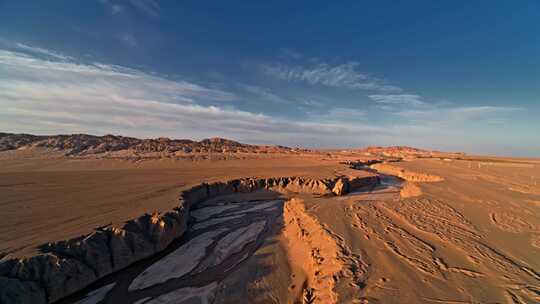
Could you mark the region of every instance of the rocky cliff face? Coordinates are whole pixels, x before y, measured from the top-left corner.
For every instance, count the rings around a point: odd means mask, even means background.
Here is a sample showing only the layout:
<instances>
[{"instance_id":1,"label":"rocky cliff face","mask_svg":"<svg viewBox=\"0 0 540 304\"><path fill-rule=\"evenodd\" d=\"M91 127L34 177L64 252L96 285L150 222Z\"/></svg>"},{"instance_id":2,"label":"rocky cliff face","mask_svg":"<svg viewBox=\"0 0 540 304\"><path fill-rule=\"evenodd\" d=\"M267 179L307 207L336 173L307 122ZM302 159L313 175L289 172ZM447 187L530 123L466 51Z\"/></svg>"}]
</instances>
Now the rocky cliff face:
<instances>
[{"instance_id":1,"label":"rocky cliff face","mask_svg":"<svg viewBox=\"0 0 540 304\"><path fill-rule=\"evenodd\" d=\"M311 193L319 195L343 195L359 187L374 185L379 181L378 176L356 177L342 177L324 179L314 179L298 177L287 177L262 179L248 178L207 184L202 183L180 193L178 208L161 214L146 214L136 219L128 221L121 227L107 227L99 229L88 235L73 239L43 245L41 249L43 253L32 257L21 259L4 259L0 261L0 303L51 303L85 287L100 278L165 249L172 241L180 237L187 229L190 208L196 204L212 197L236 193L245 193L261 189L267 189L280 192Z\"/></svg>"},{"instance_id":2,"label":"rocky cliff face","mask_svg":"<svg viewBox=\"0 0 540 304\"><path fill-rule=\"evenodd\" d=\"M39 136L27 134L20 134L0 133L0 151L35 148L45 148L63 152L67 155L78 156L91 155L123 151L129 155L136 156L151 153L173 154L180 153L234 153L239 152L262 153L291 153L301 151L305 152L309 150L292 149L287 147L279 146L263 146L243 144L231 140L220 138L213 138L196 141L185 139L171 139L167 138L143 139L111 135L97 136L82 134L43 136Z\"/></svg>"}]
</instances>

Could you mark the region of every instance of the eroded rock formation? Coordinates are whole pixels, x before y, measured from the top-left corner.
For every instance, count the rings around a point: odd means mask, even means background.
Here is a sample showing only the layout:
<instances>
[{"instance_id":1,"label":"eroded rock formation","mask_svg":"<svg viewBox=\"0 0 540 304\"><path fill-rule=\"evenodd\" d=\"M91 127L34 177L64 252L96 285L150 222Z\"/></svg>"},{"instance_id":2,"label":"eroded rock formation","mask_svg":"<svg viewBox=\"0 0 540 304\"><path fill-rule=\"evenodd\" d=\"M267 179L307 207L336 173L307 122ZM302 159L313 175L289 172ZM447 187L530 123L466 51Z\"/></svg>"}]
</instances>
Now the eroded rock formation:
<instances>
[{"instance_id":1,"label":"eroded rock formation","mask_svg":"<svg viewBox=\"0 0 540 304\"><path fill-rule=\"evenodd\" d=\"M335 279L345 266L339 256L339 248L337 243L318 221L307 213L301 200L295 199L288 200L284 207L284 221L286 222L284 233L286 240L288 254L290 255L289 262L296 274L293 280L294 285L302 286L302 295L304 303L336 303L338 296L334 291L335 283Z\"/></svg>"},{"instance_id":2,"label":"eroded rock formation","mask_svg":"<svg viewBox=\"0 0 540 304\"><path fill-rule=\"evenodd\" d=\"M172 241L180 237L186 231L190 208L196 204L213 197L236 193L244 193L264 189L285 193L310 193L318 195L343 195L356 188L376 184L379 180L378 175L355 177L342 176L325 179L315 179L299 177L286 177L261 179L253 178L238 179L225 182L203 183L181 192L178 207L171 211L159 214L147 214L127 222L121 227L105 227L85 236L68 240L41 245L42 254L22 259L9 259L5 256L0 264L0 303L51 303L84 288L96 280L165 249Z\"/></svg>"},{"instance_id":3,"label":"eroded rock formation","mask_svg":"<svg viewBox=\"0 0 540 304\"><path fill-rule=\"evenodd\" d=\"M407 181L412 182L436 182L444 180L442 177L435 175L410 171L402 168L384 163L378 163L370 166L370 168L374 169L384 174L393 175L401 178Z\"/></svg>"}]
</instances>

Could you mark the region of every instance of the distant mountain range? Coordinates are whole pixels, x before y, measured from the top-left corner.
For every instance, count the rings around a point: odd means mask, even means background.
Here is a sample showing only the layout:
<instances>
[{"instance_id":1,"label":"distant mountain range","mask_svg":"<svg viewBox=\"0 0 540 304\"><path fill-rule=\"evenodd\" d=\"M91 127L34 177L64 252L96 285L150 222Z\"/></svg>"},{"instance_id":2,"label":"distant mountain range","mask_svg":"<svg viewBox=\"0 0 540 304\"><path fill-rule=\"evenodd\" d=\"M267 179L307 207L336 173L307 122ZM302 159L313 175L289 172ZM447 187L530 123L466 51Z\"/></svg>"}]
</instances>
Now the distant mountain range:
<instances>
[{"instance_id":1,"label":"distant mountain range","mask_svg":"<svg viewBox=\"0 0 540 304\"><path fill-rule=\"evenodd\" d=\"M212 138L195 141L187 139L172 139L166 138L142 139L113 135L97 136L85 134L55 135L45 136L25 134L0 133L0 151L4 151L22 149L41 148L64 152L66 155L77 156L91 155L109 153L114 153L118 154L123 152L128 155L142 155L155 153L166 154L217 153L288 153L307 152L310 150L302 149L297 149L281 146L272 146L252 145L240 143L235 141L222 138Z\"/></svg>"},{"instance_id":2,"label":"distant mountain range","mask_svg":"<svg viewBox=\"0 0 540 304\"><path fill-rule=\"evenodd\" d=\"M0 133L0 152L12 150L33 150L62 152L65 156L81 156L104 155L114 157L141 157L148 156L152 157L197 155L213 153L278 153L283 154L306 153L323 153L323 151L267 145L252 145L217 137L196 141L188 139L172 139L166 138L144 139L114 135L99 136L84 134L52 135L40 135L5 133ZM447 157L456 158L464 155L461 153L449 153L404 146L397 146L381 147L377 146L348 150L356 154L375 157L390 158Z\"/></svg>"}]
</instances>

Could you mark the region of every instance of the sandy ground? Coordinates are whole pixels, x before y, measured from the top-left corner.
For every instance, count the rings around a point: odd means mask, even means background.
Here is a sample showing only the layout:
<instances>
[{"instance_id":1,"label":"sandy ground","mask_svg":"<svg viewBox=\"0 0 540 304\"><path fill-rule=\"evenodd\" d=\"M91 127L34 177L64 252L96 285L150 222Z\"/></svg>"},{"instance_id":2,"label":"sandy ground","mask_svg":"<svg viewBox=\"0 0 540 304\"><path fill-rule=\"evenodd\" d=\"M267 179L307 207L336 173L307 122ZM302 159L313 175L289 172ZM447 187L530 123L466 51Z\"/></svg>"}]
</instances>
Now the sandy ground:
<instances>
[{"instance_id":1,"label":"sandy ground","mask_svg":"<svg viewBox=\"0 0 540 304\"><path fill-rule=\"evenodd\" d=\"M73 303L190 303L540 303L540 165L537 160L490 159L479 158L475 160L437 160L425 159L389 164L402 174L403 181L384 177L382 185L340 197L316 197L312 195L255 194L245 197L231 196L204 203L192 216L190 226L193 231L162 254L101 280L88 289L65 301ZM160 160L137 163L115 160L77 160L54 159L43 161L5 159L0 162L0 211L5 221L0 222L0 248L28 254L40 242L75 236L109 222L122 221L147 212L171 208L175 203L178 189L201 181L248 176L320 176L337 174L346 168L336 160L311 157L267 157L260 159L199 162ZM167 256L174 253L184 262L187 251L193 259L179 264ZM192 247L183 246L199 238ZM271 206L277 198L279 206ZM135 290L128 292L131 283Z\"/></svg>"},{"instance_id":2,"label":"sandy ground","mask_svg":"<svg viewBox=\"0 0 540 304\"><path fill-rule=\"evenodd\" d=\"M352 252L358 254L369 266L364 277L365 286L350 298L344 297L351 290L346 285L340 292L342 301L364 300L369 303L538 303L540 299L540 251L537 244L540 225L539 186L534 182L540 178L540 169L537 164L507 163L493 163L462 161L419 160L395 164L409 171L426 173L443 177L443 181L418 184L423 192L421 196L395 200L358 200L353 198L344 200L307 201L307 206L319 221L327 224L330 230L344 240Z\"/></svg>"},{"instance_id":3,"label":"sandy ground","mask_svg":"<svg viewBox=\"0 0 540 304\"><path fill-rule=\"evenodd\" d=\"M348 169L334 160L329 161L311 157L271 156L259 156L255 158L239 160L202 160L198 161L163 159L137 161L102 159L69 159L56 157L45 159L5 152L0 155L0 252L8 252L16 256L28 255L36 252L36 247L44 243L75 237L91 232L94 228L110 224L118 224L146 213L158 212L172 209L178 205L178 195L181 190L204 181L228 180L243 177L305 176L310 177L332 176Z\"/></svg>"}]
</instances>

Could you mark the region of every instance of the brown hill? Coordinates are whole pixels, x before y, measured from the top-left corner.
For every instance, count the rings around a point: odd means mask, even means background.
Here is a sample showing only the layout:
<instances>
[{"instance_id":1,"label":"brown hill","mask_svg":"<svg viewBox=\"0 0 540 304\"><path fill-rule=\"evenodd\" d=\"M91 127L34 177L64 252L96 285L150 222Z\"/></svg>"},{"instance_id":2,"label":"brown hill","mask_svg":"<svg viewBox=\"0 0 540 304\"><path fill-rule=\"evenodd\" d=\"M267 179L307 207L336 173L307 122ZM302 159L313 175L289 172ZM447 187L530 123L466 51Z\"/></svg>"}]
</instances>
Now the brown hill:
<instances>
[{"instance_id":1,"label":"brown hill","mask_svg":"<svg viewBox=\"0 0 540 304\"><path fill-rule=\"evenodd\" d=\"M137 155L155 153L169 154L188 153L235 153L239 152L250 153L292 153L299 150L281 146L264 146L244 144L232 140L221 138L212 138L195 141L187 139L172 139L166 138L142 139L113 135L98 136L83 134L40 136L28 134L22 134L0 133L0 151L37 148L44 148L63 152L67 155L74 156L79 156L118 152L126 152L127 155ZM300 150L306 152L307 150Z\"/></svg>"}]
</instances>

